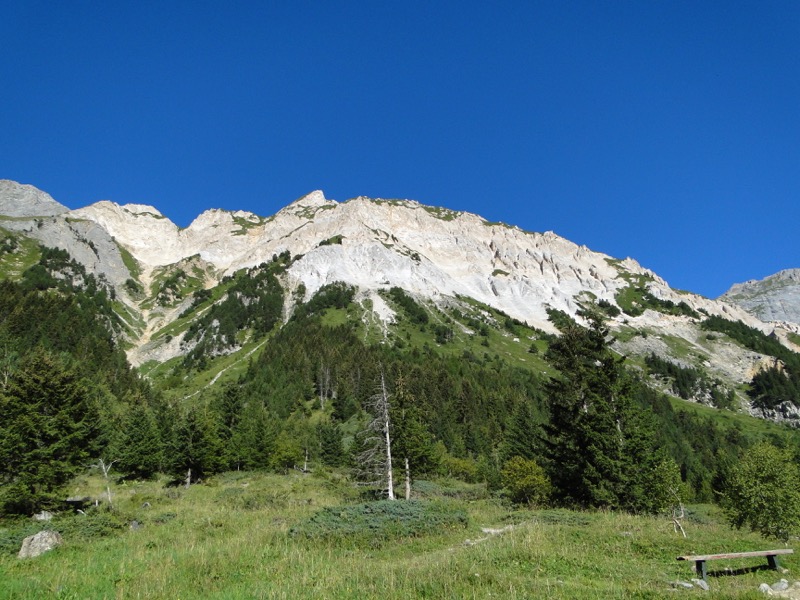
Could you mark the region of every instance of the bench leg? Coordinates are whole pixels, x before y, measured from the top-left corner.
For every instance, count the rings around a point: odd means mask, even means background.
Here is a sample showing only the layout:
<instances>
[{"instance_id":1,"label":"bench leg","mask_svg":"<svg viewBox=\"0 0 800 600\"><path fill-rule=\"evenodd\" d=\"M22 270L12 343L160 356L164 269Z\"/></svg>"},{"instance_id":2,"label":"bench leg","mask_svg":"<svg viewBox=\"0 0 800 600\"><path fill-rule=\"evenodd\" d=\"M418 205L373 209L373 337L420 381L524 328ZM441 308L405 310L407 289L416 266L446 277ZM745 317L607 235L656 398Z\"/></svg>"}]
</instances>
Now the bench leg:
<instances>
[{"instance_id":1,"label":"bench leg","mask_svg":"<svg viewBox=\"0 0 800 600\"><path fill-rule=\"evenodd\" d=\"M697 560L695 569L697 573L701 580L706 580L706 565L704 560Z\"/></svg>"},{"instance_id":2,"label":"bench leg","mask_svg":"<svg viewBox=\"0 0 800 600\"><path fill-rule=\"evenodd\" d=\"M779 570L779 566L778 557L775 555L769 555L767 556L769 567L773 570Z\"/></svg>"}]
</instances>

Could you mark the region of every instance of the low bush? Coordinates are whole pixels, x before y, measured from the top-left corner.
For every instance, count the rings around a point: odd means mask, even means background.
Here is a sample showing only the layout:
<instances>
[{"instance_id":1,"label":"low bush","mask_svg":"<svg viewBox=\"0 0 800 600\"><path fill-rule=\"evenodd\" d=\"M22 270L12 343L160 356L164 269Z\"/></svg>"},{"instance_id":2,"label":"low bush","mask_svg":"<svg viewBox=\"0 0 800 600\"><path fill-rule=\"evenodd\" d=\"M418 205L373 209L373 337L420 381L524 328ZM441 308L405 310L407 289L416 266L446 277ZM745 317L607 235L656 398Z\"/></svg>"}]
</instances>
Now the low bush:
<instances>
[{"instance_id":1,"label":"low bush","mask_svg":"<svg viewBox=\"0 0 800 600\"><path fill-rule=\"evenodd\" d=\"M381 500L357 505L328 507L318 512L305 522L290 530L290 534L311 539L326 539L351 538L360 540L369 539L376 541L402 537L415 537L438 533L445 529L462 528L468 525L467 513L444 502L414 500L408 501Z\"/></svg>"}]
</instances>

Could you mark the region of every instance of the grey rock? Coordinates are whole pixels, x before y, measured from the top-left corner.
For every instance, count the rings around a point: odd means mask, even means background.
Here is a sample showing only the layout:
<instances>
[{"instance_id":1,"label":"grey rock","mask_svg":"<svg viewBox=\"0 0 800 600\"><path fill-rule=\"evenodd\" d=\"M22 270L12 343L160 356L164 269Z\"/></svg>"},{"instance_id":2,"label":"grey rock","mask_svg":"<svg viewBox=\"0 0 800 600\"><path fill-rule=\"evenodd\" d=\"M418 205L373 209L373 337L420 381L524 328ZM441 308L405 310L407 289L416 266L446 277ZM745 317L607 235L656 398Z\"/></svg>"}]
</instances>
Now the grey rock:
<instances>
[{"instance_id":1,"label":"grey rock","mask_svg":"<svg viewBox=\"0 0 800 600\"><path fill-rule=\"evenodd\" d=\"M18 558L33 558L53 549L62 543L62 537L58 532L46 530L31 536L27 537L23 540L22 546L18 554Z\"/></svg>"},{"instance_id":2,"label":"grey rock","mask_svg":"<svg viewBox=\"0 0 800 600\"><path fill-rule=\"evenodd\" d=\"M706 591L710 590L709 589L709 585L706 581L701 579L693 578L691 581L698 587Z\"/></svg>"},{"instance_id":3,"label":"grey rock","mask_svg":"<svg viewBox=\"0 0 800 600\"><path fill-rule=\"evenodd\" d=\"M760 280L753 280L734 285L720 299L739 306L751 314L765 321L785 321L795 323L800 323L800 269L788 269Z\"/></svg>"},{"instance_id":4,"label":"grey rock","mask_svg":"<svg viewBox=\"0 0 800 600\"><path fill-rule=\"evenodd\" d=\"M21 184L8 180L0 180L0 214L13 217L51 216L67 212L69 209L57 202L46 193L30 185Z\"/></svg>"},{"instance_id":5,"label":"grey rock","mask_svg":"<svg viewBox=\"0 0 800 600\"><path fill-rule=\"evenodd\" d=\"M671 584L674 588L689 589L693 589L694 585L692 583L681 581L674 581L676 582L671 582Z\"/></svg>"},{"instance_id":6,"label":"grey rock","mask_svg":"<svg viewBox=\"0 0 800 600\"><path fill-rule=\"evenodd\" d=\"M759 591L767 595L773 595L773 591L769 585L765 583L761 583L759 587Z\"/></svg>"},{"instance_id":7,"label":"grey rock","mask_svg":"<svg viewBox=\"0 0 800 600\"><path fill-rule=\"evenodd\" d=\"M789 588L789 584L787 580L785 579L781 579L781 580L775 583L770 587L774 591L783 591L788 589Z\"/></svg>"},{"instance_id":8,"label":"grey rock","mask_svg":"<svg viewBox=\"0 0 800 600\"><path fill-rule=\"evenodd\" d=\"M33 519L39 521L48 521L52 520L54 514L48 511L42 511L33 515Z\"/></svg>"}]
</instances>

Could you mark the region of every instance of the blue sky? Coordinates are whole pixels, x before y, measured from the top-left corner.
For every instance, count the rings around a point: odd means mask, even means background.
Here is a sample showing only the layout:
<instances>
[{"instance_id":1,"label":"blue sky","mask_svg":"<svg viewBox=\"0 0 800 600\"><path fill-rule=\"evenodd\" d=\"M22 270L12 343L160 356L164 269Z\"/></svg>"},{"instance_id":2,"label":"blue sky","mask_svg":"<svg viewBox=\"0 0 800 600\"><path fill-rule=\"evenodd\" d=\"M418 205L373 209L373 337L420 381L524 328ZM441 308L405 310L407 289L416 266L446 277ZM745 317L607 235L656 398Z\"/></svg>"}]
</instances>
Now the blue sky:
<instances>
[{"instance_id":1,"label":"blue sky","mask_svg":"<svg viewBox=\"0 0 800 600\"><path fill-rule=\"evenodd\" d=\"M0 177L35 185L73 209L103 199L154 205L181 226L207 208L245 209L267 216L314 188L339 201L358 196L416 199L423 203L472 212L534 231L551 230L575 242L617 257L632 256L676 286L715 298L733 283L800 266L800 197L800 2L716 1L390 2L14 2L5 3L0 28Z\"/></svg>"}]
</instances>

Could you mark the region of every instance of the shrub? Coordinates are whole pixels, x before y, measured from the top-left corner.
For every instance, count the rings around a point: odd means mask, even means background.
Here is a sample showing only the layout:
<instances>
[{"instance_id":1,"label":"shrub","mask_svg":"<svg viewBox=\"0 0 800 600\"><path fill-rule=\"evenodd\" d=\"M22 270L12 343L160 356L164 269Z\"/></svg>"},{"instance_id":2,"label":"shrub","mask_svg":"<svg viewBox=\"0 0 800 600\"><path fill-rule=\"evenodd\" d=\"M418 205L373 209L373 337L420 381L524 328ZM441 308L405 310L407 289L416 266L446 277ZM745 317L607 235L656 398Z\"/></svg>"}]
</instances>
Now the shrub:
<instances>
[{"instance_id":1,"label":"shrub","mask_svg":"<svg viewBox=\"0 0 800 600\"><path fill-rule=\"evenodd\" d=\"M726 482L727 486L723 501L727 517L732 525L740 529L744 525L768 538L774 538L787 542L790 536L800 533L800 470L788 452L766 443L761 443L745 451L740 461L732 467Z\"/></svg>"},{"instance_id":2,"label":"shrub","mask_svg":"<svg viewBox=\"0 0 800 600\"><path fill-rule=\"evenodd\" d=\"M549 497L551 489L550 481L543 469L535 461L518 456L514 456L506 462L501 472L503 484L513 502L521 504L538 505L545 503Z\"/></svg>"},{"instance_id":3,"label":"shrub","mask_svg":"<svg viewBox=\"0 0 800 600\"><path fill-rule=\"evenodd\" d=\"M327 539L346 538L367 539L379 542L389 538L412 537L438 533L443 530L467 526L468 521L466 513L443 502L419 501L415 500L405 501L381 500L357 505L328 507L318 512L305 522L291 529L289 533L312 539Z\"/></svg>"}]
</instances>

